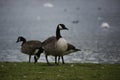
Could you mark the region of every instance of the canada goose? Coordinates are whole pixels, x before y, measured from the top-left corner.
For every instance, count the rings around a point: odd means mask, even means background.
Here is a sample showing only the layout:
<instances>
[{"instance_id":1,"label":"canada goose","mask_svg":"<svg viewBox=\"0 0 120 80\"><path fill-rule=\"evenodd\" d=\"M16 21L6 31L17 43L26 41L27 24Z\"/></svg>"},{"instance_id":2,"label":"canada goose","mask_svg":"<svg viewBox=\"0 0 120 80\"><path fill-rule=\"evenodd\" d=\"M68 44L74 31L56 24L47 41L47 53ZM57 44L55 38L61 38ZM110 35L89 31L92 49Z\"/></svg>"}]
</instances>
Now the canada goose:
<instances>
[{"instance_id":1,"label":"canada goose","mask_svg":"<svg viewBox=\"0 0 120 80\"><path fill-rule=\"evenodd\" d=\"M45 40L42 44L42 46L45 52L45 55L47 63L49 64L48 60L47 56L48 58L48 54L49 55L55 56L55 65L57 62L57 56L63 56L63 54L67 49L68 48L67 41L63 38L62 37L60 33L60 30L68 30L68 28L66 28L64 24L58 24L57 28L56 29L56 36L52 36Z\"/></svg>"},{"instance_id":2,"label":"canada goose","mask_svg":"<svg viewBox=\"0 0 120 80\"><path fill-rule=\"evenodd\" d=\"M75 52L80 51L82 50L78 49L73 45L69 43L67 43L68 47L66 51L65 51L63 55L65 55ZM59 64L60 57L63 58L62 56L59 56L58 57L58 62ZM61 62L64 64L64 61Z\"/></svg>"},{"instance_id":3,"label":"canada goose","mask_svg":"<svg viewBox=\"0 0 120 80\"><path fill-rule=\"evenodd\" d=\"M16 43L21 42L22 42L21 47L21 52L25 54L29 55L29 61L30 63L31 55L34 55L38 53L42 53L44 51L42 50L41 49L41 41L35 40L26 41L26 39L24 37L20 36L19 36L16 42Z\"/></svg>"}]
</instances>

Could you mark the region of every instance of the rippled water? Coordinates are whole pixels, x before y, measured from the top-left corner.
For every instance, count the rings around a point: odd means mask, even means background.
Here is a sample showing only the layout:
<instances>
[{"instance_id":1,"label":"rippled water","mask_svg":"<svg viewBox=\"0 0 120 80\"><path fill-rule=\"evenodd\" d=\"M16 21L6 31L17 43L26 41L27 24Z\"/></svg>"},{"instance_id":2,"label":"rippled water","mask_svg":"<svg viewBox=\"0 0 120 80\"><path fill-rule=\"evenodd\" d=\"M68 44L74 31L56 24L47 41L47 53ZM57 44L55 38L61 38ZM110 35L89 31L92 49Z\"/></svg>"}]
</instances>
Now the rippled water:
<instances>
[{"instance_id":1,"label":"rippled water","mask_svg":"<svg viewBox=\"0 0 120 80\"><path fill-rule=\"evenodd\" d=\"M120 27L119 29L120 23L120 5L119 7L120 1L118 0L106 0L86 0L88 1L82 0L48 0L0 0L0 61L17 61L19 62L24 61L28 61L28 56L24 54L22 54L19 50L19 44L16 44L17 37L21 35L27 38L27 40L34 40L32 39L44 41L47 37L54 35L55 35L55 32L57 24L62 23L66 25L69 29L69 31L62 31L61 33L66 40L82 50L82 51L70 54L65 56L65 61L68 62L79 62L84 63L82 62L103 63L119 63L120 61L120 48L119 50L120 45L119 40L120 42L119 34L120 36ZM109 23L110 27L111 28L105 28L100 25L104 22ZM46 61L44 55L43 53L39 61L44 62ZM50 61L54 61L54 57L49 57Z\"/></svg>"}]
</instances>

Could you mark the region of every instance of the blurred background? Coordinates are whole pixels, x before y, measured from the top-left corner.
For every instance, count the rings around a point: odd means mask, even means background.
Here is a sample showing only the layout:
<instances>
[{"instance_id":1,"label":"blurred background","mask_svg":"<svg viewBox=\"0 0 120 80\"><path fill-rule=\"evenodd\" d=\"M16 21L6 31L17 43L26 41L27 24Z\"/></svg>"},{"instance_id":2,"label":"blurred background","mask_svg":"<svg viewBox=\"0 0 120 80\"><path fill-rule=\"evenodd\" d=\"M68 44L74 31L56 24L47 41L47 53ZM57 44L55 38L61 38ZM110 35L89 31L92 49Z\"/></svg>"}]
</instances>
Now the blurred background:
<instances>
[{"instance_id":1,"label":"blurred background","mask_svg":"<svg viewBox=\"0 0 120 80\"><path fill-rule=\"evenodd\" d=\"M70 54L65 56L65 62L78 62L83 63L87 62L94 63L120 63L120 10L120 0L67 0L0 0L0 61L19 62L27 62L28 60L28 55L22 54L20 51L20 44L15 43L18 37L19 36L23 36L28 40L38 40L43 41L50 36L55 35L55 31L58 24L61 23L65 24L68 29L69 27L69 31L62 31L61 33L64 38L70 43L82 50L82 51ZM39 58L39 62L46 62L44 54L42 54L40 60ZM54 57L50 56L49 59L50 61L54 61Z\"/></svg>"}]
</instances>

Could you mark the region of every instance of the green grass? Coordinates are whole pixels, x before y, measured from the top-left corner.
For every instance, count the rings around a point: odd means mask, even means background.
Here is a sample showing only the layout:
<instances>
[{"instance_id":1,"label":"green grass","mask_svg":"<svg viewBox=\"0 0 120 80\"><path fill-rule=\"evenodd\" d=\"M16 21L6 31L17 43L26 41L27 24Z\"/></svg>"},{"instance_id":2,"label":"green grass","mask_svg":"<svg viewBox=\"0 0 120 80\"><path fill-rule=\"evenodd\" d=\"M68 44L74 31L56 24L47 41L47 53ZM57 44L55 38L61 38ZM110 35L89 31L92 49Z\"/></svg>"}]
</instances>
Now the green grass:
<instances>
[{"instance_id":1,"label":"green grass","mask_svg":"<svg viewBox=\"0 0 120 80\"><path fill-rule=\"evenodd\" d=\"M84 63L68 63L63 65L61 64L59 65L49 66L45 63L36 63L38 64L23 62L0 62L0 80L120 80L120 64L100 64Z\"/></svg>"}]
</instances>

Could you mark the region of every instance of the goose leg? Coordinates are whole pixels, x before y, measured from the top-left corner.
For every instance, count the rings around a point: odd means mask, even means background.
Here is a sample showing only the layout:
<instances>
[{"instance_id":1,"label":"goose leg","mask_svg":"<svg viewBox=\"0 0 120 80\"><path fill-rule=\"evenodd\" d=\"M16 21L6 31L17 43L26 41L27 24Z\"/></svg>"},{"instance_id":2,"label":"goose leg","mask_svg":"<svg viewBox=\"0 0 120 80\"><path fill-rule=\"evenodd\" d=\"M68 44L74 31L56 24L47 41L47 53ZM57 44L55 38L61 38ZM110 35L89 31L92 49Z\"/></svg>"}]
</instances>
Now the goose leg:
<instances>
[{"instance_id":1,"label":"goose leg","mask_svg":"<svg viewBox=\"0 0 120 80\"><path fill-rule=\"evenodd\" d=\"M50 64L48 60L48 55L45 55L48 66Z\"/></svg>"},{"instance_id":2,"label":"goose leg","mask_svg":"<svg viewBox=\"0 0 120 80\"><path fill-rule=\"evenodd\" d=\"M65 64L64 61L63 55L62 57L61 55L62 60L62 64Z\"/></svg>"},{"instance_id":3,"label":"goose leg","mask_svg":"<svg viewBox=\"0 0 120 80\"><path fill-rule=\"evenodd\" d=\"M39 49L38 54L37 52L34 56L34 63L37 63L38 59L39 59L41 54L43 51L42 49L41 53Z\"/></svg>"},{"instance_id":4,"label":"goose leg","mask_svg":"<svg viewBox=\"0 0 120 80\"><path fill-rule=\"evenodd\" d=\"M40 57L41 56L35 55L34 56L34 63L38 63L37 62Z\"/></svg>"},{"instance_id":5,"label":"goose leg","mask_svg":"<svg viewBox=\"0 0 120 80\"><path fill-rule=\"evenodd\" d=\"M35 54L34 57L34 63L37 63L37 58Z\"/></svg>"},{"instance_id":6,"label":"goose leg","mask_svg":"<svg viewBox=\"0 0 120 80\"><path fill-rule=\"evenodd\" d=\"M31 55L29 55L29 63L31 59Z\"/></svg>"},{"instance_id":7,"label":"goose leg","mask_svg":"<svg viewBox=\"0 0 120 80\"><path fill-rule=\"evenodd\" d=\"M55 64L57 64L57 56L55 56Z\"/></svg>"},{"instance_id":8,"label":"goose leg","mask_svg":"<svg viewBox=\"0 0 120 80\"><path fill-rule=\"evenodd\" d=\"M58 56L58 65L60 61L60 56Z\"/></svg>"}]
</instances>

